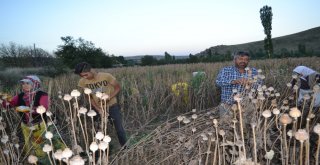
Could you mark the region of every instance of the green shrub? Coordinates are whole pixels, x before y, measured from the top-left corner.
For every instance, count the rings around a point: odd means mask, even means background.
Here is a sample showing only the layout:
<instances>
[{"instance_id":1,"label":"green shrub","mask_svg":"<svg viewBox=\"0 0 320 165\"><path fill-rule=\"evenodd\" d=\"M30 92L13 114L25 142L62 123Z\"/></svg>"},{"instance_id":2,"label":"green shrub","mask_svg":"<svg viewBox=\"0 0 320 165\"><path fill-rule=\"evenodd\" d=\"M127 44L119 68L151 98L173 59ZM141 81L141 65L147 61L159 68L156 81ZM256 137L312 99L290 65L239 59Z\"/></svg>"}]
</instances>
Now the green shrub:
<instances>
[{"instance_id":1,"label":"green shrub","mask_svg":"<svg viewBox=\"0 0 320 165\"><path fill-rule=\"evenodd\" d=\"M39 74L45 76L53 78L60 75L68 72L67 66L65 66L62 62L57 60L58 61L55 61L49 65L44 67Z\"/></svg>"},{"instance_id":2,"label":"green shrub","mask_svg":"<svg viewBox=\"0 0 320 165\"><path fill-rule=\"evenodd\" d=\"M12 90L18 83L19 85L19 80L25 76L30 75L35 75L39 76L42 81L46 78L49 77L55 77L64 73L67 73L67 68L62 65L58 64L60 63L55 63L55 65L45 66L47 67L31 68L7 68L1 69L0 74L0 87L1 91L5 91Z\"/></svg>"}]
</instances>

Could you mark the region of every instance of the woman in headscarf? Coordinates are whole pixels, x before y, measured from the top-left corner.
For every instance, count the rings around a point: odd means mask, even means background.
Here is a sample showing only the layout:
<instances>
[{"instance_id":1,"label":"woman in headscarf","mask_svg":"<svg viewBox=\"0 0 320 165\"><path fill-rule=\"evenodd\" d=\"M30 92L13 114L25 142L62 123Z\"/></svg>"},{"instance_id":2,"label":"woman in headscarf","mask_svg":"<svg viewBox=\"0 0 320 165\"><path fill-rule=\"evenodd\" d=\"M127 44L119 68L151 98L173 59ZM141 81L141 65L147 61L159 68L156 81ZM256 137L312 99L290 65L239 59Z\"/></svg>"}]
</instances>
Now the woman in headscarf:
<instances>
[{"instance_id":1,"label":"woman in headscarf","mask_svg":"<svg viewBox=\"0 0 320 165\"><path fill-rule=\"evenodd\" d=\"M43 138L45 131L45 121L42 120L41 115L36 112L36 108L39 106L43 106L47 110L49 105L49 101L48 94L40 89L41 80L37 76L33 75L29 75L20 80L22 92L15 96L14 96L10 102L10 106L14 107L19 114L21 118L21 127L23 135L24 141L24 150L25 154L29 154L34 152L35 155L40 158L46 156L46 153L43 152L41 145L46 140ZM46 120L45 112L44 115L44 119Z\"/></svg>"},{"instance_id":2,"label":"woman in headscarf","mask_svg":"<svg viewBox=\"0 0 320 165\"><path fill-rule=\"evenodd\" d=\"M299 92L298 102L301 102L303 99L304 95L309 94L311 97L314 96L314 107L319 107L320 105L320 95L319 91L315 93L315 95L312 94L314 93L313 89L315 85L320 85L320 74L314 70L308 67L304 66L298 66L292 71L296 74L297 74L300 79ZM293 79L291 83L292 83L292 88L298 81L297 79Z\"/></svg>"}]
</instances>

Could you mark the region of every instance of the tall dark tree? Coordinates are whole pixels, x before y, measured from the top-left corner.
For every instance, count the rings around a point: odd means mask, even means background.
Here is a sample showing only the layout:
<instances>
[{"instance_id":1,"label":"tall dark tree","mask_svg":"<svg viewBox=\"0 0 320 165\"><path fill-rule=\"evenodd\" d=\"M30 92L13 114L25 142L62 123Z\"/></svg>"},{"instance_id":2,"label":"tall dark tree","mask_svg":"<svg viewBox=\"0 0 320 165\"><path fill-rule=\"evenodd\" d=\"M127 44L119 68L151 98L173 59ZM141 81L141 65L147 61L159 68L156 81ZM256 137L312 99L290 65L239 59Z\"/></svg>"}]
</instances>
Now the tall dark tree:
<instances>
[{"instance_id":1,"label":"tall dark tree","mask_svg":"<svg viewBox=\"0 0 320 165\"><path fill-rule=\"evenodd\" d=\"M264 32L266 35L265 39L264 40L264 46L265 50L270 58L273 53L273 47L271 34L272 26L272 16L273 16L272 12L272 8L266 5L267 6L263 6L260 10L260 16L262 24L264 28Z\"/></svg>"},{"instance_id":2,"label":"tall dark tree","mask_svg":"<svg viewBox=\"0 0 320 165\"><path fill-rule=\"evenodd\" d=\"M305 44L299 44L298 46L298 50L299 56L306 56L307 53Z\"/></svg>"},{"instance_id":3,"label":"tall dark tree","mask_svg":"<svg viewBox=\"0 0 320 165\"><path fill-rule=\"evenodd\" d=\"M127 64L127 62L123 56L119 56L116 58L119 63L123 64Z\"/></svg>"},{"instance_id":4,"label":"tall dark tree","mask_svg":"<svg viewBox=\"0 0 320 165\"><path fill-rule=\"evenodd\" d=\"M174 57L172 56L167 52L164 53L165 57L164 55L165 63L172 63L174 61Z\"/></svg>"},{"instance_id":5,"label":"tall dark tree","mask_svg":"<svg viewBox=\"0 0 320 165\"><path fill-rule=\"evenodd\" d=\"M142 66L153 65L157 64L157 59L152 56L149 55L145 55L145 56L141 58L141 64Z\"/></svg>"},{"instance_id":6,"label":"tall dark tree","mask_svg":"<svg viewBox=\"0 0 320 165\"><path fill-rule=\"evenodd\" d=\"M187 61L189 62L187 63L195 63L199 62L198 57L195 55L189 54L189 57Z\"/></svg>"},{"instance_id":7,"label":"tall dark tree","mask_svg":"<svg viewBox=\"0 0 320 165\"><path fill-rule=\"evenodd\" d=\"M55 53L58 58L62 59L65 65L66 65L71 68L72 68L78 63L84 61L86 61L90 63L95 67L100 68L105 68L112 67L112 60L107 54L103 52L101 48L96 48L94 44L81 38L77 39L73 39L73 37L69 36L65 36L67 37L61 37L61 40L65 43L62 45L58 45L58 49Z\"/></svg>"}]
</instances>

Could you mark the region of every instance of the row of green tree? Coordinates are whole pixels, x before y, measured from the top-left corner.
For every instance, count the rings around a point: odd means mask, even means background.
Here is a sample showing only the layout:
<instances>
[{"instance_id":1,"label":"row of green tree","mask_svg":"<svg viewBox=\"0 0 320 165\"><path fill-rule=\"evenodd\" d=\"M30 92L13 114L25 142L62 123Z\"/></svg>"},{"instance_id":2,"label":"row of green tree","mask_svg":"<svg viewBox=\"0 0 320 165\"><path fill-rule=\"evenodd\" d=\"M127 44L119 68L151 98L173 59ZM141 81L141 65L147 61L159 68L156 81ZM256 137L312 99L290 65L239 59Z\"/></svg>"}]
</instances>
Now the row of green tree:
<instances>
[{"instance_id":1,"label":"row of green tree","mask_svg":"<svg viewBox=\"0 0 320 165\"><path fill-rule=\"evenodd\" d=\"M10 43L7 45L1 43L0 50L0 68L15 67L47 67L66 68L72 68L78 63L84 61L91 63L96 67L101 68L109 68L109 67L126 65L127 62L123 56L118 56L110 55L105 52L100 48L98 48L91 42L85 40L81 38L75 39L70 36L61 37L63 44L59 45L56 51L52 54L51 54L44 50L35 46L25 46L19 45L15 43Z\"/></svg>"},{"instance_id":2,"label":"row of green tree","mask_svg":"<svg viewBox=\"0 0 320 165\"><path fill-rule=\"evenodd\" d=\"M186 59L177 58L167 52L164 53L164 57L158 60L155 56L147 55L143 56L140 60L127 60L122 56L118 56L110 55L102 50L101 48L97 48L94 44L81 38L75 39L69 35L65 37L61 37L63 44L59 45L53 56L52 55L40 48L32 47L28 47L20 46L14 43L7 45L2 44L0 47L0 66L5 67L52 67L57 69L72 68L79 62L86 61L98 68L106 68L122 66L126 66L139 65L143 66L154 65L177 64L187 63L210 62L219 62L232 60L232 52L229 51L225 54L219 54L208 49L200 55L194 55L190 54ZM289 50L284 48L278 53L270 54L261 48L257 52L249 51L252 59L279 58L294 57L315 56L320 55L315 53L311 50L307 50L305 44L299 44L296 51Z\"/></svg>"},{"instance_id":3,"label":"row of green tree","mask_svg":"<svg viewBox=\"0 0 320 165\"><path fill-rule=\"evenodd\" d=\"M165 59L167 58L162 59L158 59L154 56L148 55L142 57L140 65L144 66L153 65L175 64L187 63L214 62L218 62L229 61L233 59L232 52L230 52L230 51L225 54L211 53L211 51L206 51L200 55L194 55L190 54L188 58L184 59L168 60ZM287 48L282 48L280 52L276 53L270 54L261 49L255 52L249 50L249 52L251 59L255 60L259 59L276 58L300 57L302 57L320 56L320 54L316 53L312 50L306 50L304 45L303 44L299 44L298 46L298 50L295 51L286 49ZM176 57L174 56L170 56L174 59Z\"/></svg>"}]
</instances>

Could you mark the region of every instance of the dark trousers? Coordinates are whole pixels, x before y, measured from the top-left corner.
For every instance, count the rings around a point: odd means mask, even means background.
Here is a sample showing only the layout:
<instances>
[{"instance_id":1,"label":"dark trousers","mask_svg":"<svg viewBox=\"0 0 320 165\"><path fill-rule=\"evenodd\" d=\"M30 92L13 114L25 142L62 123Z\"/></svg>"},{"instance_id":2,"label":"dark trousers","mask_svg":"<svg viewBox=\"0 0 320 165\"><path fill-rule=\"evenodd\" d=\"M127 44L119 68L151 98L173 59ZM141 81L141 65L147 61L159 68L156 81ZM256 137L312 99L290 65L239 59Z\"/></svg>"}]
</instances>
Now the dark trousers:
<instances>
[{"instance_id":1,"label":"dark trousers","mask_svg":"<svg viewBox=\"0 0 320 165\"><path fill-rule=\"evenodd\" d=\"M114 125L114 126L116 130L119 142L121 145L121 146L125 145L126 141L126 136L125 131L122 124L122 118L121 111L120 113L121 108L119 104L112 105L114 106L109 107L109 118L112 125Z\"/></svg>"}]
</instances>

